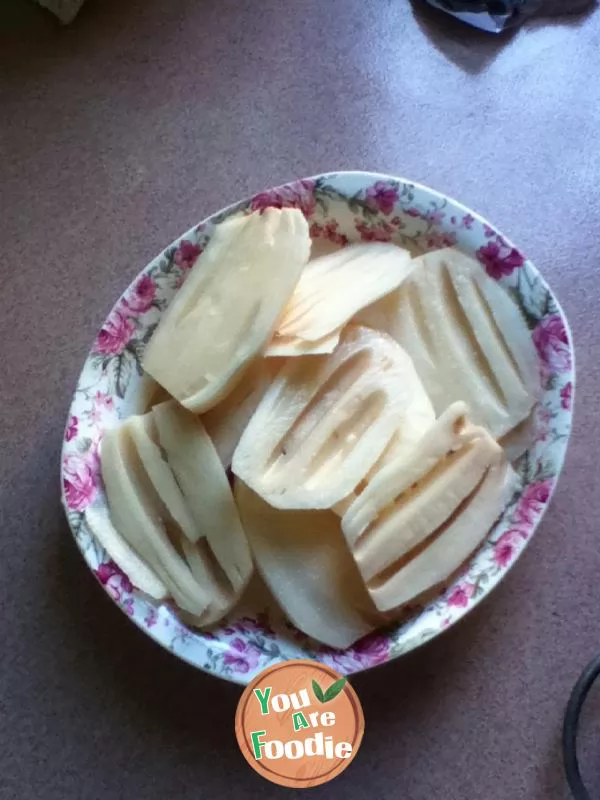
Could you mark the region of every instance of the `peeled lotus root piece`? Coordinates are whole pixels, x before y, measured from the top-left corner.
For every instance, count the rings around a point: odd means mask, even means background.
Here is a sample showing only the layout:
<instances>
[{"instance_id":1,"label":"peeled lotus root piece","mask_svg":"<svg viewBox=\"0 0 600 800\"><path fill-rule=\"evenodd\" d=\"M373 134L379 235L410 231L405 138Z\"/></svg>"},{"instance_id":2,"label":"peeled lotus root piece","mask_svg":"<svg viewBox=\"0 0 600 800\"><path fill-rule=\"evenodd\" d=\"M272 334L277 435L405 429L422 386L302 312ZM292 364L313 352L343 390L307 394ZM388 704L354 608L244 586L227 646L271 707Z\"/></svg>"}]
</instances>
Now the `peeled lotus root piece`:
<instances>
[{"instance_id":1,"label":"peeled lotus root piece","mask_svg":"<svg viewBox=\"0 0 600 800\"><path fill-rule=\"evenodd\" d=\"M352 503L381 469L394 460L413 449L416 443L420 441L422 436L433 426L436 420L436 415L430 400L421 384L415 382L413 398L407 409L400 426L394 433L386 448L379 459L353 492L334 507L334 511L340 516L344 515Z\"/></svg>"},{"instance_id":2,"label":"peeled lotus root piece","mask_svg":"<svg viewBox=\"0 0 600 800\"><path fill-rule=\"evenodd\" d=\"M410 451L395 459L390 460L383 468L373 474L369 483L344 516L343 525L346 536L351 542L358 538L377 517L382 509L386 508L404 491L425 478L448 454L460 449L478 435L479 429L471 425L468 418L469 410L465 403L454 403L441 415L413 445Z\"/></svg>"},{"instance_id":3,"label":"peeled lotus root piece","mask_svg":"<svg viewBox=\"0 0 600 800\"><path fill-rule=\"evenodd\" d=\"M291 296L310 254L310 240L307 221L299 210L269 208L262 212L233 218L217 226L206 248L196 262L186 280L163 315L148 345L143 360L144 369L184 406L198 413L210 409L234 387L248 365L268 344L285 305Z\"/></svg>"},{"instance_id":4,"label":"peeled lotus root piece","mask_svg":"<svg viewBox=\"0 0 600 800\"><path fill-rule=\"evenodd\" d=\"M514 464L525 452L531 448L536 438L536 415L534 410L527 418L520 423L499 441L509 461Z\"/></svg>"},{"instance_id":5,"label":"peeled lotus root piece","mask_svg":"<svg viewBox=\"0 0 600 800\"><path fill-rule=\"evenodd\" d=\"M209 436L226 470L230 467L233 454L243 432L276 374L281 367L281 363L276 359L265 359L261 358L254 361L235 388L214 408L199 417Z\"/></svg>"},{"instance_id":6,"label":"peeled lotus root piece","mask_svg":"<svg viewBox=\"0 0 600 800\"><path fill-rule=\"evenodd\" d=\"M458 403L450 407L412 450L393 461L378 472L343 517L342 526L346 539L362 575L379 609L386 611L405 601L385 603L373 595L373 588L381 585L399 571L421 550L426 550L439 534L477 495L490 469L505 461L503 451L484 429L470 424L466 404ZM478 534L483 538L489 527L477 527ZM494 506L496 515L501 511Z\"/></svg>"},{"instance_id":7,"label":"peeled lotus root piece","mask_svg":"<svg viewBox=\"0 0 600 800\"><path fill-rule=\"evenodd\" d=\"M198 537L198 531L188 509L188 504L185 498L169 464L164 456L158 443L158 434L153 414L149 413L142 416L133 416L127 419L126 425L135 447L145 470L155 490L174 521L185 536L190 540L195 542Z\"/></svg>"},{"instance_id":8,"label":"peeled lotus root piece","mask_svg":"<svg viewBox=\"0 0 600 800\"><path fill-rule=\"evenodd\" d=\"M265 354L268 357L295 357L305 355L318 355L329 354L333 352L338 345L341 332L341 328L321 339L312 342L293 336L281 336L276 334L267 347Z\"/></svg>"},{"instance_id":9,"label":"peeled lotus root piece","mask_svg":"<svg viewBox=\"0 0 600 800\"><path fill-rule=\"evenodd\" d=\"M139 381L132 404L128 410L129 414L142 415L151 410L154 405L172 399L170 394L152 378L148 374L143 374Z\"/></svg>"},{"instance_id":10,"label":"peeled lotus root piece","mask_svg":"<svg viewBox=\"0 0 600 800\"><path fill-rule=\"evenodd\" d=\"M180 608L192 614L204 624L211 624L225 615L239 598L252 572L251 556L224 469L212 444L200 421L173 400L159 405L143 417L132 417L105 435L101 450L102 468L112 520L117 530L154 570Z\"/></svg>"},{"instance_id":11,"label":"peeled lotus root piece","mask_svg":"<svg viewBox=\"0 0 600 800\"><path fill-rule=\"evenodd\" d=\"M187 502L190 514L196 526L198 546L202 557L215 575L218 583L227 587L234 601L241 593L252 575L252 561L249 548L225 470L210 439L199 418L172 401L155 407L152 412L156 423L160 445L163 449L174 476Z\"/></svg>"},{"instance_id":12,"label":"peeled lotus root piece","mask_svg":"<svg viewBox=\"0 0 600 800\"><path fill-rule=\"evenodd\" d=\"M510 500L518 484L518 477L507 461L501 461L489 468L481 483L457 514L453 515L437 533L434 538L401 565L372 581L369 587L370 594L379 610L389 610L410 602L432 588L443 584L480 546Z\"/></svg>"},{"instance_id":13,"label":"peeled lotus root piece","mask_svg":"<svg viewBox=\"0 0 600 800\"><path fill-rule=\"evenodd\" d=\"M344 540L339 518L331 511L281 511L271 506L238 480L235 485L235 497L258 569L271 592L292 623L306 634L331 647L346 648L381 624L382 620L368 594Z\"/></svg>"},{"instance_id":14,"label":"peeled lotus root piece","mask_svg":"<svg viewBox=\"0 0 600 800\"><path fill-rule=\"evenodd\" d=\"M137 553L157 574L175 601L182 609L199 616L205 613L210 603L210 587L199 586L175 546L180 533L157 493L144 469L140 458L134 446L126 423L106 432L102 440L101 455L102 476L106 491L111 521L119 533Z\"/></svg>"},{"instance_id":15,"label":"peeled lotus root piece","mask_svg":"<svg viewBox=\"0 0 600 800\"><path fill-rule=\"evenodd\" d=\"M349 494L373 466L402 422L420 384L411 360L395 342L387 336L365 328L349 326L343 332L338 348L330 356L309 356L288 360L267 391L244 433L234 454L232 465L233 472L275 508L330 508Z\"/></svg>"},{"instance_id":16,"label":"peeled lotus root piece","mask_svg":"<svg viewBox=\"0 0 600 800\"><path fill-rule=\"evenodd\" d=\"M347 246L333 253L315 258L306 266L277 326L277 334L282 337L295 337L312 342L319 341L341 328L361 309L397 288L412 270L411 256L408 251L390 243L359 243Z\"/></svg>"},{"instance_id":17,"label":"peeled lotus root piece","mask_svg":"<svg viewBox=\"0 0 600 800\"><path fill-rule=\"evenodd\" d=\"M359 315L360 320L375 320L408 351L438 415L452 402L463 401L469 405L473 422L485 426L496 440L501 438L527 418L536 402L539 394L539 363L528 327L522 313L503 286L489 277L479 262L453 247L426 254L415 260L412 272L398 289Z\"/></svg>"},{"instance_id":18,"label":"peeled lotus root piece","mask_svg":"<svg viewBox=\"0 0 600 800\"><path fill-rule=\"evenodd\" d=\"M118 532L113 525L107 510L94 507L88 507L85 512L85 521L90 531L106 551L110 557L125 574L137 589L156 600L163 600L167 598L168 591L164 584L147 564Z\"/></svg>"}]
</instances>

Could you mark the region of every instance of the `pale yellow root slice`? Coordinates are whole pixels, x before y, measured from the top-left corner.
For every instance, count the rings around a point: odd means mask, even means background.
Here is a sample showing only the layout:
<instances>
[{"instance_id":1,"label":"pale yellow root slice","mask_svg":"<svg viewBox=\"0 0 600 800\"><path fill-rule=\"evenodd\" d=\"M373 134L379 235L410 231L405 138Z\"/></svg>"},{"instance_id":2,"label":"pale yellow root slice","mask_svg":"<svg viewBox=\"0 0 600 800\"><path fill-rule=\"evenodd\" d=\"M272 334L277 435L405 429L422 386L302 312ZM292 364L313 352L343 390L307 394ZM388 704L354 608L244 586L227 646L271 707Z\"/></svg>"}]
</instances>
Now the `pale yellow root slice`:
<instances>
[{"instance_id":1,"label":"pale yellow root slice","mask_svg":"<svg viewBox=\"0 0 600 800\"><path fill-rule=\"evenodd\" d=\"M471 425L468 418L469 410L465 403L453 403L414 445L410 452L404 453L399 457L392 459L375 474L344 516L343 523L344 532L350 544L354 544L366 529L376 520L382 511L390 506L399 495L425 478L448 454L460 449L472 441L475 436L479 435L479 430Z\"/></svg>"},{"instance_id":2,"label":"pale yellow root slice","mask_svg":"<svg viewBox=\"0 0 600 800\"><path fill-rule=\"evenodd\" d=\"M400 300L401 285L399 288L393 291L371 304L365 307L355 314L351 321L354 324L389 333L393 335L397 321L398 313L398 308ZM413 265L413 269L417 266L419 262Z\"/></svg>"},{"instance_id":3,"label":"pale yellow root slice","mask_svg":"<svg viewBox=\"0 0 600 800\"><path fill-rule=\"evenodd\" d=\"M197 544L202 557L209 566L220 586L228 581L230 604L234 603L250 579L252 572L252 561L249 549L225 470L210 438L199 418L173 402L155 406L152 412L156 421L160 443L165 452L170 466L185 498L199 535Z\"/></svg>"},{"instance_id":4,"label":"pale yellow root slice","mask_svg":"<svg viewBox=\"0 0 600 800\"><path fill-rule=\"evenodd\" d=\"M537 359L531 335L518 308L499 284L488 276L474 260L451 248L444 256L447 279L452 285L450 291L454 294L463 314L464 323L469 326L477 344L478 356L493 375L496 390L503 398L510 415L519 422L528 415L535 400L532 378L539 382L539 371L536 367Z\"/></svg>"},{"instance_id":5,"label":"pale yellow root slice","mask_svg":"<svg viewBox=\"0 0 600 800\"><path fill-rule=\"evenodd\" d=\"M94 507L89 507L85 512L85 520L89 530L107 552L109 556L127 576L133 585L143 593L156 600L160 601L168 598L168 590L152 568L140 557L114 527L107 510Z\"/></svg>"},{"instance_id":6,"label":"pale yellow root slice","mask_svg":"<svg viewBox=\"0 0 600 800\"><path fill-rule=\"evenodd\" d=\"M499 433L512 426L509 412L491 367L486 361L454 289L450 273L451 263L445 256L446 250L421 256L422 267L414 270L414 290L418 297L418 307L413 311L417 317L420 309L423 316L420 330L418 325L406 337L406 351L410 352L414 335L424 335L424 344L428 349L434 368L433 378L429 384L430 374L423 369L423 381L436 409L451 402L462 400L468 403L474 420L486 426L495 438ZM499 363L504 363L501 351L497 359ZM415 364L419 371L419 360L415 353Z\"/></svg>"},{"instance_id":7,"label":"pale yellow root slice","mask_svg":"<svg viewBox=\"0 0 600 800\"><path fill-rule=\"evenodd\" d=\"M236 481L235 496L258 568L271 592L292 623L306 634L332 647L346 648L382 623L368 594L343 538L338 517L330 511L281 511L273 508L240 481Z\"/></svg>"},{"instance_id":8,"label":"pale yellow root slice","mask_svg":"<svg viewBox=\"0 0 600 800\"><path fill-rule=\"evenodd\" d=\"M240 617L254 617L257 612L263 611L270 615L277 616L281 611L278 604L267 587L259 571L255 570L251 579L239 600L228 613ZM210 627L205 621L185 612L178 611L176 616L189 627L202 628ZM221 624L227 624L225 620L220 620Z\"/></svg>"},{"instance_id":9,"label":"pale yellow root slice","mask_svg":"<svg viewBox=\"0 0 600 800\"><path fill-rule=\"evenodd\" d=\"M144 498L147 511L153 521L158 524L158 530L145 528L143 532L156 558L150 562L161 578L169 588L171 595L179 607L202 618L210 612L210 607L220 590L212 570L207 570L200 583L191 569L185 557L182 542L188 540L162 500L145 469L129 428L120 426L118 442L119 451L126 466L131 483L137 495Z\"/></svg>"},{"instance_id":10,"label":"pale yellow root slice","mask_svg":"<svg viewBox=\"0 0 600 800\"><path fill-rule=\"evenodd\" d=\"M268 344L285 305L291 296L310 254L310 240L307 221L298 209L269 209L265 211L235 218L217 226L209 243L163 316L147 347L143 362L144 369L186 407L196 412L202 412L211 408L233 388L247 366Z\"/></svg>"},{"instance_id":11,"label":"pale yellow root slice","mask_svg":"<svg viewBox=\"0 0 600 800\"><path fill-rule=\"evenodd\" d=\"M536 436L536 427L535 414L533 411L529 416L502 438L499 442L505 452L507 458L512 464L525 453L534 443Z\"/></svg>"},{"instance_id":12,"label":"pale yellow root slice","mask_svg":"<svg viewBox=\"0 0 600 800\"><path fill-rule=\"evenodd\" d=\"M342 518L342 528L350 549L369 591L380 611L387 611L402 604L406 600L384 599L378 592L379 588L395 580L395 574L403 572L407 564L427 551L442 533L464 514L483 487L489 486L488 475L496 475L495 467L508 464L501 448L483 427L471 425L467 407L463 402L452 405L428 431L412 450L401 455L378 472ZM469 517L481 540L500 512L494 495L490 499L492 518L489 524L485 525L487 510L478 505L485 524L482 529ZM425 584L418 594L434 586L462 563L460 558L457 563L452 562L446 576ZM400 584L393 582L394 592L400 592ZM417 585L418 574L410 573Z\"/></svg>"},{"instance_id":13,"label":"pale yellow root slice","mask_svg":"<svg viewBox=\"0 0 600 800\"><path fill-rule=\"evenodd\" d=\"M357 318L364 323L380 326L396 339L409 353L438 414L452 402L468 402L474 423L484 425L497 440L522 422L531 412L539 391L539 368L530 333L519 309L503 287L489 277L477 261L454 248L446 248L415 259L413 271L397 290L360 313Z\"/></svg>"},{"instance_id":14,"label":"pale yellow root slice","mask_svg":"<svg viewBox=\"0 0 600 800\"><path fill-rule=\"evenodd\" d=\"M313 342L305 340L295 336L282 336L276 335L269 344L265 353L266 357L295 357L305 355L320 355L333 353L340 339L341 330L340 328L322 339L317 340Z\"/></svg>"},{"instance_id":15,"label":"pale yellow root slice","mask_svg":"<svg viewBox=\"0 0 600 800\"><path fill-rule=\"evenodd\" d=\"M482 436L438 463L423 480L400 494L391 507L382 510L379 516L353 544L353 554L366 583L375 578L392 563L404 557L412 550L420 545L452 516L463 501L474 491L485 475L489 467L498 461L502 454L500 447L488 436Z\"/></svg>"},{"instance_id":16,"label":"pale yellow root slice","mask_svg":"<svg viewBox=\"0 0 600 800\"><path fill-rule=\"evenodd\" d=\"M195 624L200 627L209 626L222 619L232 608L237 601L240 593L232 590L229 580L224 579L224 574L220 568L215 566L213 558L207 552L207 544L204 538L197 544L192 543L183 535L180 540L183 556L195 579L202 585L212 585L211 598L208 608L200 617L195 617Z\"/></svg>"},{"instance_id":17,"label":"pale yellow root slice","mask_svg":"<svg viewBox=\"0 0 600 800\"><path fill-rule=\"evenodd\" d=\"M415 382L412 401L408 405L400 426L395 432L388 445L377 462L365 477L350 495L334 506L334 511L340 516L344 516L350 506L379 471L387 465L413 450L415 446L436 421L436 415L430 400L421 384Z\"/></svg>"},{"instance_id":18,"label":"pale yellow root slice","mask_svg":"<svg viewBox=\"0 0 600 800\"><path fill-rule=\"evenodd\" d=\"M130 410L130 414L142 415L151 410L154 405L172 399L170 394L152 378L145 373L140 379L134 400Z\"/></svg>"},{"instance_id":19,"label":"pale yellow root slice","mask_svg":"<svg viewBox=\"0 0 600 800\"><path fill-rule=\"evenodd\" d=\"M223 465L227 470L230 466L233 454L243 432L276 374L281 367L281 363L275 359L264 359L260 358L253 363L233 390L215 407L201 416L201 420L215 447Z\"/></svg>"},{"instance_id":20,"label":"pale yellow root slice","mask_svg":"<svg viewBox=\"0 0 600 800\"><path fill-rule=\"evenodd\" d=\"M173 598L182 609L199 616L204 614L210 602L210 591L199 585L171 541L167 529L175 526L144 470L127 429L120 427L106 432L102 442L101 455L102 476L106 491L111 519L116 529L135 551L155 570Z\"/></svg>"},{"instance_id":21,"label":"pale yellow root slice","mask_svg":"<svg viewBox=\"0 0 600 800\"><path fill-rule=\"evenodd\" d=\"M475 276L474 280L480 294L483 304L487 306L489 316L493 318L504 349L508 352L510 357L515 363L522 382L532 396L537 399L540 393L539 368L539 360L531 334L526 324L521 311L505 289L499 283L488 276L484 270L475 271L474 263L470 266Z\"/></svg>"},{"instance_id":22,"label":"pale yellow root slice","mask_svg":"<svg viewBox=\"0 0 600 800\"><path fill-rule=\"evenodd\" d=\"M396 570L390 570L390 575L383 575L370 583L369 591L377 607L383 612L391 610L410 602L425 592L447 580L480 546L509 501L517 482L516 476L507 461L501 461L490 468L482 482L457 515L448 522L424 548Z\"/></svg>"},{"instance_id":23,"label":"pale yellow root slice","mask_svg":"<svg viewBox=\"0 0 600 800\"><path fill-rule=\"evenodd\" d=\"M409 357L391 338L365 328L349 326L344 329L338 348L329 356L290 359L283 367L267 391L244 433L234 454L232 468L235 474L272 505L278 508L330 508L352 492L377 461L402 422L412 402L419 379Z\"/></svg>"},{"instance_id":24,"label":"pale yellow root slice","mask_svg":"<svg viewBox=\"0 0 600 800\"><path fill-rule=\"evenodd\" d=\"M192 523L192 532L195 538L193 543L188 533L184 532L180 523L173 515L164 498L174 505L179 503L176 493L164 491L165 473L155 469L148 471L138 446L141 440L132 436L132 428L128 419L120 430L120 442L131 477L148 497L155 516L160 522L177 557L177 561L173 563L172 574L179 580L171 588L172 597L180 607L197 616L203 625L211 624L225 615L237 599L237 593L232 593L230 585L224 586L222 571L206 551L205 540L201 538L196 528L196 519ZM192 585L189 581L188 568L197 586L202 590L205 599L203 609L200 613L197 601L190 591ZM164 577L165 561L171 558L172 550L162 548L162 561L153 563L160 575ZM141 417L147 424L147 429L153 437L158 438L158 432L155 426L147 422L153 422L154 413ZM192 416L174 401L169 403L183 414ZM181 518L183 509L180 504L177 509ZM185 512L191 518L186 505ZM187 504L187 497L182 500ZM171 475L173 483L175 478Z\"/></svg>"},{"instance_id":25,"label":"pale yellow root slice","mask_svg":"<svg viewBox=\"0 0 600 800\"><path fill-rule=\"evenodd\" d=\"M342 327L361 309L397 288L410 273L412 268L410 252L392 244L382 243L360 243L348 246L338 251L312 260L306 267L277 327L278 334L283 337L295 337L313 342L321 340Z\"/></svg>"},{"instance_id":26,"label":"pale yellow root slice","mask_svg":"<svg viewBox=\"0 0 600 800\"><path fill-rule=\"evenodd\" d=\"M188 539L193 542L197 541L200 535L196 525L188 509L188 504L158 443L158 435L152 411L142 416L135 416L128 418L121 427L128 430L146 472L158 495L168 510L170 515Z\"/></svg>"}]
</instances>

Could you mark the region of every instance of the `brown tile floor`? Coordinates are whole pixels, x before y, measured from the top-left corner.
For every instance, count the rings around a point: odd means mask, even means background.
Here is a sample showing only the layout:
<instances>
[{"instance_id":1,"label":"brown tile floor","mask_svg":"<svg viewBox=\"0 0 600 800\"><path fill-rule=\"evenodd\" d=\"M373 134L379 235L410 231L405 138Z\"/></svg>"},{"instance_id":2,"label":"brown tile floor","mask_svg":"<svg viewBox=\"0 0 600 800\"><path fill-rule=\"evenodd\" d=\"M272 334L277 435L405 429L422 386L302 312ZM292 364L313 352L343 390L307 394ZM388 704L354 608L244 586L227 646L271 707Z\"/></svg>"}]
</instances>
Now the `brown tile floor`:
<instances>
[{"instance_id":1,"label":"brown tile floor","mask_svg":"<svg viewBox=\"0 0 600 800\"><path fill-rule=\"evenodd\" d=\"M581 667L600 647L599 442L600 346L597 325L600 277L600 15L548 25L535 23L511 38L492 39L398 0L205 0L90 0L74 26L62 30L40 8L6 0L0 13L0 145L1 341L0 577L0 797L50 800L281 797L284 792L253 775L235 748L232 719L239 689L193 671L145 640L105 598L75 551L59 507L58 467L60 439L68 403L86 349L114 299L150 257L193 222L237 197L296 176L340 168L374 168L429 183L479 210L513 238L546 273L571 319L577 347L579 376L576 424L565 472L550 512L526 555L496 594L455 630L414 655L354 681L365 707L367 731L361 754L345 775L310 796L426 800L559 800L566 797L558 743L564 702ZM600 796L600 696L587 716L583 750L589 782Z\"/></svg>"}]
</instances>

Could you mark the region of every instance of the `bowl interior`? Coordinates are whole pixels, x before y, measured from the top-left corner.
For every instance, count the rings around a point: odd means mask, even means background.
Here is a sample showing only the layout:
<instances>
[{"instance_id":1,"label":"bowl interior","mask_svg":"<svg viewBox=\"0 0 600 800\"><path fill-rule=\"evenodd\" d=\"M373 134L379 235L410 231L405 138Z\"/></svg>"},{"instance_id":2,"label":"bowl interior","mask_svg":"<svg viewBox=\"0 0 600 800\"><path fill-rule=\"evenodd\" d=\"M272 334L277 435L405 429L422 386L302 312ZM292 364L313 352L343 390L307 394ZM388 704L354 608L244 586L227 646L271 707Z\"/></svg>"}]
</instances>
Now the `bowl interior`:
<instances>
[{"instance_id":1,"label":"bowl interior","mask_svg":"<svg viewBox=\"0 0 600 800\"><path fill-rule=\"evenodd\" d=\"M544 513L562 467L571 427L574 381L574 360L568 323L554 296L534 266L493 226L455 201L422 186L387 176L357 172L321 175L273 189L220 211L183 235L158 256L140 274L116 303L94 342L80 377L67 420L62 458L62 498L69 523L84 558L106 591L130 618L160 644L198 668L242 684L269 665L289 658L316 658L346 675L383 663L422 644L456 622L494 588L520 555ZM99 469L98 446L104 431L138 408L141 382L141 357L158 319L210 237L214 225L240 209L291 206L300 207L309 221L315 249L334 247L357 241L391 241L410 249L415 254L453 245L476 257L487 273L506 287L525 315L538 353L543 392L534 420L534 443L516 464L523 485L476 555L455 582L424 605L409 608L395 625L370 635L342 652L322 646L300 633L280 614L259 583L255 582L232 617L209 633L186 628L167 604L157 605L140 594L92 536L82 514L89 505L106 503Z\"/></svg>"}]
</instances>

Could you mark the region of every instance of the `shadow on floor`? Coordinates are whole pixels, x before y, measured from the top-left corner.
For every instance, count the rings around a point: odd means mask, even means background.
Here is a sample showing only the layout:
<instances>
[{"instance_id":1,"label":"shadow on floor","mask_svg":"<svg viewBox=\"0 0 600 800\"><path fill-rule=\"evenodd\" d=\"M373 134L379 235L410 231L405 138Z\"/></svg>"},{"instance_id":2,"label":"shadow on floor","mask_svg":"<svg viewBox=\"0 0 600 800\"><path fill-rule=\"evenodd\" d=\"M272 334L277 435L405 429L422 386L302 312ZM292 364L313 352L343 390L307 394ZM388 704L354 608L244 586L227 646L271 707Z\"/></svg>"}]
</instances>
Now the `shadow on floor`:
<instances>
[{"instance_id":1,"label":"shadow on floor","mask_svg":"<svg viewBox=\"0 0 600 800\"><path fill-rule=\"evenodd\" d=\"M464 71L474 75L484 71L494 60L503 48L514 40L520 30L534 30L544 27L579 27L598 6L596 0L574 0L571 11L565 13L564 8L569 5L568 0L561 0L560 10L555 11L553 7L559 5L553 0L548 0L544 10L524 24L523 28L517 28L497 34L490 33L474 28L443 12L429 5L423 0L411 0L413 15L416 22L437 50ZM546 16L550 14L557 14L557 16Z\"/></svg>"},{"instance_id":2,"label":"shadow on floor","mask_svg":"<svg viewBox=\"0 0 600 800\"><path fill-rule=\"evenodd\" d=\"M499 34L493 34L474 28L431 6L422 0L410 0L415 20L423 32L439 52L467 73L474 74L482 72L492 63L499 53L515 36L515 31L510 31Z\"/></svg>"}]
</instances>

